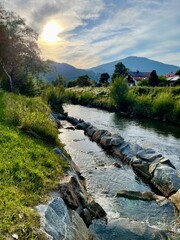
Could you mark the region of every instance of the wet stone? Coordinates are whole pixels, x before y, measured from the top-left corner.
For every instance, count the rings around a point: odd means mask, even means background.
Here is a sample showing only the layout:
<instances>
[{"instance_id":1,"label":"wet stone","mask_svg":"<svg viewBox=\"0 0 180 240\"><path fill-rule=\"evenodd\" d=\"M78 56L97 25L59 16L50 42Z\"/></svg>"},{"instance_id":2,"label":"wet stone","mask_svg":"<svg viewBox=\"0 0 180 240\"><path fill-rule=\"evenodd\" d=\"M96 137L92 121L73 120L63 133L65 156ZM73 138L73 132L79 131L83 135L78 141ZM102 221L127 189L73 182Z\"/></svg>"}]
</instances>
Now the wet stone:
<instances>
[{"instance_id":1,"label":"wet stone","mask_svg":"<svg viewBox=\"0 0 180 240\"><path fill-rule=\"evenodd\" d=\"M159 163L156 168L154 172L154 175L151 181L165 196L168 196L174 192L178 191L180 188L180 176L179 172L172 168L164 164L161 164Z\"/></svg>"},{"instance_id":2,"label":"wet stone","mask_svg":"<svg viewBox=\"0 0 180 240\"><path fill-rule=\"evenodd\" d=\"M140 158L147 161L153 161L158 158L162 157L162 154L158 153L154 150L150 148L149 149L145 149L138 151L136 156L139 158Z\"/></svg>"}]
</instances>

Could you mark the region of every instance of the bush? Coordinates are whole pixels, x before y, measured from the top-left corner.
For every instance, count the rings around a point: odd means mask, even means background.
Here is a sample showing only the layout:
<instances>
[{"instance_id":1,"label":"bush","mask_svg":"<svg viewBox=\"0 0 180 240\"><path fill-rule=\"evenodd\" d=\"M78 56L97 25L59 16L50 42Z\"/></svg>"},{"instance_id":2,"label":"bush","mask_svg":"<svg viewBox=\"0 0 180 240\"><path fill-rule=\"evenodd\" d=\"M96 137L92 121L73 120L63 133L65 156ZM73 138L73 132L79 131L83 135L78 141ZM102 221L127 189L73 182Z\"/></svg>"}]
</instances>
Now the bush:
<instances>
[{"instance_id":1,"label":"bush","mask_svg":"<svg viewBox=\"0 0 180 240\"><path fill-rule=\"evenodd\" d=\"M128 91L129 89L127 80L122 77L118 77L120 78L115 78L113 82L110 87L110 96L114 105L115 105L117 109L124 111L128 110L127 109L128 103L127 99Z\"/></svg>"},{"instance_id":2,"label":"bush","mask_svg":"<svg viewBox=\"0 0 180 240\"><path fill-rule=\"evenodd\" d=\"M141 80L137 83L137 86L149 86L149 84L148 80L143 79Z\"/></svg>"}]
</instances>

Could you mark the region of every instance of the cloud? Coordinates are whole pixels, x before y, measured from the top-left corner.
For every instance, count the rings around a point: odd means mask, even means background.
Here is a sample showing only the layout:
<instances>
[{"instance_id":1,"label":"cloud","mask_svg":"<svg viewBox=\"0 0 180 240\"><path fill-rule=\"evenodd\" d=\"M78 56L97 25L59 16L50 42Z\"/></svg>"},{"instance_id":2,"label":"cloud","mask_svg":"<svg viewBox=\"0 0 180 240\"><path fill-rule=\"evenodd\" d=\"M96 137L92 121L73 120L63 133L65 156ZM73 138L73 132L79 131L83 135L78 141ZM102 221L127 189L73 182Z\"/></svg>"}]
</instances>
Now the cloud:
<instances>
[{"instance_id":1,"label":"cloud","mask_svg":"<svg viewBox=\"0 0 180 240\"><path fill-rule=\"evenodd\" d=\"M180 65L180 51L179 42L180 36L179 27L180 17L179 13L180 5L180 0L126 0L122 1L112 0L93 0L89 1L83 0L54 0L50 1L42 0L37 1L33 0L9 0L7 1L3 0L5 7L12 9L27 19L27 23L37 31L41 33L44 25L51 20L56 20L62 26L63 31L59 36L61 41L53 46L41 42L39 43L44 57L61 62L67 62L81 68L86 68L101 64L110 61L116 60L131 55L142 56L173 64Z\"/></svg>"}]
</instances>

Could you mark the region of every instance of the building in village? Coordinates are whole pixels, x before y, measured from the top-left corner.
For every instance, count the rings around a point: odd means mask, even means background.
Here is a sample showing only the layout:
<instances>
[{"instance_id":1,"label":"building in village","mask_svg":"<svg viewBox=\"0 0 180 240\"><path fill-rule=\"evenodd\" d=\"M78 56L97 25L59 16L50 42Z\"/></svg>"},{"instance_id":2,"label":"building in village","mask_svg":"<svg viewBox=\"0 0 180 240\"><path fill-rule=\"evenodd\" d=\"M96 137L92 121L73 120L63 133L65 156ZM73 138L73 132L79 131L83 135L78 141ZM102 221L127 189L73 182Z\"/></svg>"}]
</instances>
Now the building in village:
<instances>
[{"instance_id":1,"label":"building in village","mask_svg":"<svg viewBox=\"0 0 180 240\"><path fill-rule=\"evenodd\" d=\"M175 73L171 73L166 75L165 74L167 81L168 81L170 86L174 84L173 83L177 81L179 78L180 80L180 75L176 75Z\"/></svg>"},{"instance_id":2,"label":"building in village","mask_svg":"<svg viewBox=\"0 0 180 240\"><path fill-rule=\"evenodd\" d=\"M137 72L130 71L128 74L127 79L129 83L130 86L138 85L136 84L141 80L146 80L148 81L150 74L150 72L145 72L135 71Z\"/></svg>"}]
</instances>

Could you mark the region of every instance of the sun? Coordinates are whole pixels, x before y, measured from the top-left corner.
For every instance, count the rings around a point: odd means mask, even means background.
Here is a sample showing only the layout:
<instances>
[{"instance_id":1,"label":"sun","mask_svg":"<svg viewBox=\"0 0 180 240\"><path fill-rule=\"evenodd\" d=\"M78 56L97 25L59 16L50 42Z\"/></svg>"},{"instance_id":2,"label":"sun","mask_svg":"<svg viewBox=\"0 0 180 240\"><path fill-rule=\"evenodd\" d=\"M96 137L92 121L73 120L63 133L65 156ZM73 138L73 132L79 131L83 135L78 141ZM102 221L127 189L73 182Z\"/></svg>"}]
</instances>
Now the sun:
<instances>
[{"instance_id":1,"label":"sun","mask_svg":"<svg viewBox=\"0 0 180 240\"><path fill-rule=\"evenodd\" d=\"M59 41L61 39L58 36L58 34L62 32L62 29L60 25L55 21L51 21L49 22L44 26L43 31L41 35L41 39L46 42L49 43L55 43Z\"/></svg>"}]
</instances>

